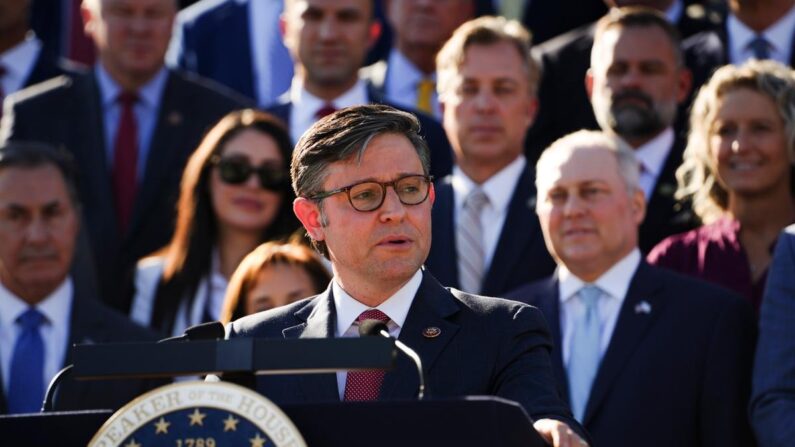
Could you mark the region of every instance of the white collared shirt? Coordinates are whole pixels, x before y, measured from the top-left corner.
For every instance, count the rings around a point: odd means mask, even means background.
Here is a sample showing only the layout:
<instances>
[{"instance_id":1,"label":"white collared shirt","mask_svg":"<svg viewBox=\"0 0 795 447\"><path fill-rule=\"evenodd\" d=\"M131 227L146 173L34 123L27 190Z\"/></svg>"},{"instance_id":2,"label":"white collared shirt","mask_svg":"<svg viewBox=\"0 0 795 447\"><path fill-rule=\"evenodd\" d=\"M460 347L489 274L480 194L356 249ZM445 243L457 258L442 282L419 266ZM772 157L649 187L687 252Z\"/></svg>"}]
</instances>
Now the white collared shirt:
<instances>
[{"instance_id":1,"label":"white collared shirt","mask_svg":"<svg viewBox=\"0 0 795 447\"><path fill-rule=\"evenodd\" d=\"M600 288L602 292L601 298L598 302L597 309L601 332L600 349L600 356L603 356L608 346L617 322L618 317L632 279L641 261L640 250L636 248L591 284ZM576 321L585 313L585 307L578 295L579 290L586 285L590 285L573 274L564 266L560 264L559 269L560 329L562 337L562 353L564 365L568 365L571 349L571 341Z\"/></svg>"},{"instance_id":2,"label":"white collared shirt","mask_svg":"<svg viewBox=\"0 0 795 447\"><path fill-rule=\"evenodd\" d=\"M40 332L44 345L45 354L43 384L48 384L52 377L63 367L69 343L71 313L73 300L73 286L71 278L67 278L62 284L34 307L44 315L45 320L40 327ZM22 328L16 323L16 319L31 306L15 295L0 283L0 371L2 375L2 385L7 396L10 377L10 365L15 345Z\"/></svg>"},{"instance_id":3,"label":"white collared shirt","mask_svg":"<svg viewBox=\"0 0 795 447\"><path fill-rule=\"evenodd\" d=\"M419 82L428 77L435 82L437 78L435 72L429 77L420 70L395 47L390 52L388 60L388 67L386 77L384 83L384 89L388 100L393 103L414 110L417 108L417 96ZM433 89L431 99L431 108L433 115L437 120L441 120L442 116L437 94L436 89Z\"/></svg>"},{"instance_id":4,"label":"white collared shirt","mask_svg":"<svg viewBox=\"0 0 795 447\"><path fill-rule=\"evenodd\" d=\"M4 95L7 96L23 88L33 69L36 61L41 51L42 44L31 31L22 42L0 54L0 64L6 69L6 74L0 78L0 83Z\"/></svg>"},{"instance_id":5,"label":"white collared shirt","mask_svg":"<svg viewBox=\"0 0 795 447\"><path fill-rule=\"evenodd\" d=\"M771 59L788 65L791 58L792 41L795 36L795 5L783 16L760 34L771 44L770 55ZM734 15L734 14L730 13L726 19L729 60L731 64L740 65L753 57L753 51L749 46L750 42L756 37L757 33L743 23Z\"/></svg>"},{"instance_id":6,"label":"white collared shirt","mask_svg":"<svg viewBox=\"0 0 795 447\"><path fill-rule=\"evenodd\" d=\"M650 200L660 174L673 145L675 137L673 129L669 127L645 144L635 149L634 153L641 167L641 171L639 182L647 201Z\"/></svg>"},{"instance_id":7,"label":"white collared shirt","mask_svg":"<svg viewBox=\"0 0 795 447\"><path fill-rule=\"evenodd\" d=\"M480 186L490 201L484 206L480 216L481 224L483 231L484 265L487 271L495 252L508 211L509 205L517 184L527 162L524 155L521 155L482 184ZM470 191L477 186L456 164L452 173L452 184L454 196L454 213L453 217L456 224L460 221L463 211L463 204Z\"/></svg>"},{"instance_id":8,"label":"white collared shirt","mask_svg":"<svg viewBox=\"0 0 795 447\"><path fill-rule=\"evenodd\" d=\"M390 335L398 339L409 310L422 281L422 271L418 270L407 283L389 298L376 307L391 319L387 324ZM372 308L358 301L347 293L334 278L332 282L333 300L336 312L336 319L335 338L350 338L359 336L358 327L353 324L361 313ZM347 372L336 372L338 388L341 401L344 397L344 394Z\"/></svg>"},{"instance_id":9,"label":"white collared shirt","mask_svg":"<svg viewBox=\"0 0 795 447\"><path fill-rule=\"evenodd\" d=\"M307 130L317 121L316 113L328 102L309 93L303 86L303 82L297 77L294 76L290 91L290 98L292 105L290 112L290 131L293 141L297 142L303 134ZM360 79L349 90L328 103L337 110L348 107L369 104L370 101L367 92L366 83Z\"/></svg>"},{"instance_id":10,"label":"white collared shirt","mask_svg":"<svg viewBox=\"0 0 795 447\"><path fill-rule=\"evenodd\" d=\"M133 108L136 120L138 141L137 177L140 182L145 173L145 169L151 146L151 142L157 122L163 92L168 76L167 68L161 68L145 85L141 86L137 93L139 99ZM122 108L117 99L122 89L99 62L95 66L95 73L101 98L104 128L106 158L108 171L111 171L113 166L116 133L117 133L122 112Z\"/></svg>"}]
</instances>

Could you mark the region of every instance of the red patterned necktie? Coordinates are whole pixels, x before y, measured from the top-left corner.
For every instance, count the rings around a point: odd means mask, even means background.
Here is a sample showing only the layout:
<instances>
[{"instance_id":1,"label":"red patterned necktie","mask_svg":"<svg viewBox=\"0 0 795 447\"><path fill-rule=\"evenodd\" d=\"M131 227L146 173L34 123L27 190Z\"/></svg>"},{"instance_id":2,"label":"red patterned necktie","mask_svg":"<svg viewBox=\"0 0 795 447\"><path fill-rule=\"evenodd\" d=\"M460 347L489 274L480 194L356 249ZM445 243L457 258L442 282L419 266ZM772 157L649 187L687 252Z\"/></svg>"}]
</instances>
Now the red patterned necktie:
<instances>
[{"instance_id":1,"label":"red patterned necktie","mask_svg":"<svg viewBox=\"0 0 795 447\"><path fill-rule=\"evenodd\" d=\"M134 105L138 99L137 94L129 92L122 92L116 100L120 103L121 111L114 147L114 158L112 176L114 200L119 228L122 234L126 233L132 214L137 186L138 131L134 110Z\"/></svg>"},{"instance_id":2,"label":"red patterned necktie","mask_svg":"<svg viewBox=\"0 0 795 447\"><path fill-rule=\"evenodd\" d=\"M321 108L316 111L315 116L318 120L327 116L333 113L337 110L331 103L325 103Z\"/></svg>"},{"instance_id":3,"label":"red patterned necktie","mask_svg":"<svg viewBox=\"0 0 795 447\"><path fill-rule=\"evenodd\" d=\"M385 374L385 370L362 370L348 372L345 386L344 397L344 401L374 401L378 399L381 387ZM391 319L381 311L376 309L371 309L361 313L356 321L361 322L365 320L372 319L378 320L386 323Z\"/></svg>"}]
</instances>

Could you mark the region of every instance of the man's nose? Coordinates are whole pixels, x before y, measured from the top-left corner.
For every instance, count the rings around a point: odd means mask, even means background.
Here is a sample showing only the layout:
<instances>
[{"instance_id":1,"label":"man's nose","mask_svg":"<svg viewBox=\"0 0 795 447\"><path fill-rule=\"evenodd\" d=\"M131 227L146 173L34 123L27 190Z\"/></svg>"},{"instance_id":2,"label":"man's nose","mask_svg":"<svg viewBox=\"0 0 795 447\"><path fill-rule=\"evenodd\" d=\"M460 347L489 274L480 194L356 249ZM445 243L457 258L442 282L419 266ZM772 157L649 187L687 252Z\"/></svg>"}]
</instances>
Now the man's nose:
<instances>
[{"instance_id":1,"label":"man's nose","mask_svg":"<svg viewBox=\"0 0 795 447\"><path fill-rule=\"evenodd\" d=\"M393 187L389 185L386 190L384 201L379 211L381 220L383 221L396 219L401 220L405 216L406 210L406 206L401 202L397 193Z\"/></svg>"},{"instance_id":2,"label":"man's nose","mask_svg":"<svg viewBox=\"0 0 795 447\"><path fill-rule=\"evenodd\" d=\"M32 242L34 243L46 241L49 238L50 232L49 226L45 223L43 219L36 218L32 220L25 230L25 237L28 242Z\"/></svg>"}]
</instances>

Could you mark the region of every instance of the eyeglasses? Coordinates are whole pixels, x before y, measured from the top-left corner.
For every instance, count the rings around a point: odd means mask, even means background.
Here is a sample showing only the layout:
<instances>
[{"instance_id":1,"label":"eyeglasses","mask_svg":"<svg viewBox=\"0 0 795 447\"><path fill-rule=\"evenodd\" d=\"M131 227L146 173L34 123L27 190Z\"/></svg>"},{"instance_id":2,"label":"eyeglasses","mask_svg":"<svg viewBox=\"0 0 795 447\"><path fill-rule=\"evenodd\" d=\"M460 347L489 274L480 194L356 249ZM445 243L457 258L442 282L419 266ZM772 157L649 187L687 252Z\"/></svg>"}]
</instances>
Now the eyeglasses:
<instances>
[{"instance_id":1,"label":"eyeglasses","mask_svg":"<svg viewBox=\"0 0 795 447\"><path fill-rule=\"evenodd\" d=\"M227 157L223 157L216 155L210 159L210 163L218 168L219 175L222 181L229 184L237 185L246 182L252 174L256 173L258 177L260 186L264 189L275 191L279 191L285 188L289 184L288 175L284 170L272 165L264 164L254 168L246 158L233 156Z\"/></svg>"},{"instance_id":2,"label":"eyeglasses","mask_svg":"<svg viewBox=\"0 0 795 447\"><path fill-rule=\"evenodd\" d=\"M433 176L419 175L415 174L404 176L390 182L365 181L337 189L317 194L307 197L312 200L321 200L336 194L345 192L352 207L356 210L362 212L374 211L382 205L385 199L387 186L392 186L402 204L407 205L417 205L425 201L429 194L430 186Z\"/></svg>"}]
</instances>

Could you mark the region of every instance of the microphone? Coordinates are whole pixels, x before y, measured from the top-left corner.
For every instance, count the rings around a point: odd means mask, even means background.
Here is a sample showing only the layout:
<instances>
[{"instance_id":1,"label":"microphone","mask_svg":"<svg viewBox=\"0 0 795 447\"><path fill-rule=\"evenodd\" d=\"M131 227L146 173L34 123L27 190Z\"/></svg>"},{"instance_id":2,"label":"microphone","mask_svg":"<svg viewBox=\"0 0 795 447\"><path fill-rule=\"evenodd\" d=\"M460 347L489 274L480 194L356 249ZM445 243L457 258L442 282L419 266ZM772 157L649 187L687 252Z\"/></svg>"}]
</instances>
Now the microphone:
<instances>
[{"instance_id":1,"label":"microphone","mask_svg":"<svg viewBox=\"0 0 795 447\"><path fill-rule=\"evenodd\" d=\"M205 340L223 339L225 336L225 329L223 323L216 321L209 322L198 324L187 328L182 335L169 337L158 341L157 343Z\"/></svg>"},{"instance_id":2,"label":"microphone","mask_svg":"<svg viewBox=\"0 0 795 447\"><path fill-rule=\"evenodd\" d=\"M369 336L380 336L394 340L396 347L403 353L412 360L417 369L419 379L418 400L423 400L425 392L425 379L420 356L412 349L399 340L390 335L386 324L380 320L372 319L363 320L359 325L359 333L360 337Z\"/></svg>"}]
</instances>

